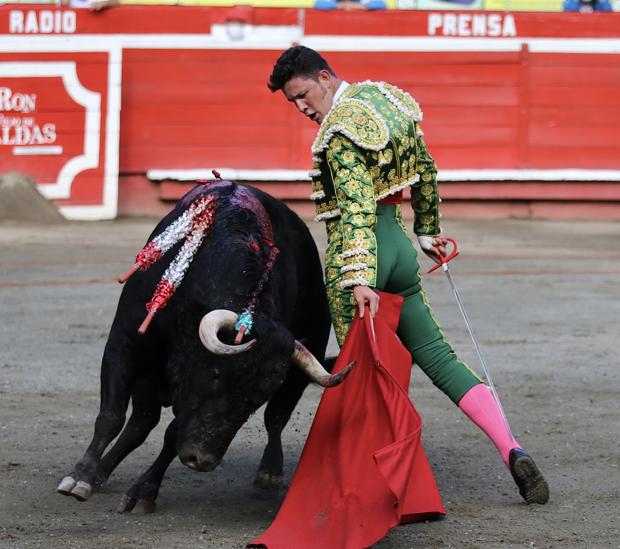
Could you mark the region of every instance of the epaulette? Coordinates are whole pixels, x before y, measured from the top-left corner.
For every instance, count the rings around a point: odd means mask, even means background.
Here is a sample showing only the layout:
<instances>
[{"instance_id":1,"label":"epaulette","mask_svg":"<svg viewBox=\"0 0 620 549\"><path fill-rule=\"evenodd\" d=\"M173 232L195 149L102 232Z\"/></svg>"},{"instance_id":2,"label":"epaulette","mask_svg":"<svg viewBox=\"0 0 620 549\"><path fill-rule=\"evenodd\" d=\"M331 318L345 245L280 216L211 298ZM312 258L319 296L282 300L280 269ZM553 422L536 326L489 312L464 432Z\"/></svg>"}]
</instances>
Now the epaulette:
<instances>
[{"instance_id":1,"label":"epaulette","mask_svg":"<svg viewBox=\"0 0 620 549\"><path fill-rule=\"evenodd\" d=\"M327 148L330 141L335 134L339 133L345 136L362 149L377 151L382 150L386 146L389 139L389 133L386 123L371 105L362 100L350 98L342 98L330 110L323 121L312 146L312 152L317 155Z\"/></svg>"},{"instance_id":2,"label":"epaulette","mask_svg":"<svg viewBox=\"0 0 620 549\"><path fill-rule=\"evenodd\" d=\"M383 82L375 83L381 92L402 112L410 117L417 122L421 122L423 118L423 114L418 104L410 94L393 85Z\"/></svg>"}]
</instances>

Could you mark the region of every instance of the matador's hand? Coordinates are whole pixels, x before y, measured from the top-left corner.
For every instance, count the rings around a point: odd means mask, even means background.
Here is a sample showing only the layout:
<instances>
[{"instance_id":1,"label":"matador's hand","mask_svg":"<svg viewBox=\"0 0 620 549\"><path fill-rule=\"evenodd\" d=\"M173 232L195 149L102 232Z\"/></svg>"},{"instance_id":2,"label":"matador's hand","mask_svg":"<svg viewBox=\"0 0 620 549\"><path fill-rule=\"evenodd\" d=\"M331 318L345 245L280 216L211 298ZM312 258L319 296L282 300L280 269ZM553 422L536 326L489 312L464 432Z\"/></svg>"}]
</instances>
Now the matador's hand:
<instances>
[{"instance_id":1,"label":"matador's hand","mask_svg":"<svg viewBox=\"0 0 620 549\"><path fill-rule=\"evenodd\" d=\"M418 242L422 250L432 259L437 263L440 263L441 257L446 255L446 246L449 242L445 237L437 236L417 235Z\"/></svg>"},{"instance_id":2,"label":"matador's hand","mask_svg":"<svg viewBox=\"0 0 620 549\"><path fill-rule=\"evenodd\" d=\"M374 318L378 310L380 297L377 293L372 290L369 286L359 285L353 288L353 294L358 306L358 309L360 318L364 318L364 309L366 304L368 304L370 309L371 318Z\"/></svg>"}]
</instances>

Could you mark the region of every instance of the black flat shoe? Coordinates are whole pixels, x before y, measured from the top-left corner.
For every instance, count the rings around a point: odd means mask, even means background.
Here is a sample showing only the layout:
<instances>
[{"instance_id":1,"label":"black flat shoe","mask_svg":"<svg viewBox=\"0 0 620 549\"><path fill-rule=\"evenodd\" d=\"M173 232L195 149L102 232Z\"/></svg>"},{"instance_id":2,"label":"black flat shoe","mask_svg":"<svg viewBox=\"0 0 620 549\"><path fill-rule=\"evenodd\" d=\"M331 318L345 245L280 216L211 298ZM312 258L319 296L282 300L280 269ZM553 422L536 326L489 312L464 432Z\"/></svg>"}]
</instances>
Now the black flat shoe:
<instances>
[{"instance_id":1,"label":"black flat shoe","mask_svg":"<svg viewBox=\"0 0 620 549\"><path fill-rule=\"evenodd\" d=\"M515 448L510 451L509 458L509 468L520 494L527 503L544 504L548 502L549 498L549 487L541 472L527 452L519 448Z\"/></svg>"}]
</instances>

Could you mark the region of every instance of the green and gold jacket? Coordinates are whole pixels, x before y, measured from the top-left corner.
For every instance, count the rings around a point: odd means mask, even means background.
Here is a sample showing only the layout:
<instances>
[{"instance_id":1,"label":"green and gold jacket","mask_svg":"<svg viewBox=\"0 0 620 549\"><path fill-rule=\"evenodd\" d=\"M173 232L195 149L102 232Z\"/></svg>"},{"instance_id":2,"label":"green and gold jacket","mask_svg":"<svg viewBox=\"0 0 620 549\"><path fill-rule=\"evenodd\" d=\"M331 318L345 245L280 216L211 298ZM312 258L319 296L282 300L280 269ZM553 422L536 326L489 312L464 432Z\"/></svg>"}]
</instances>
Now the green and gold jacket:
<instances>
[{"instance_id":1,"label":"green and gold jacket","mask_svg":"<svg viewBox=\"0 0 620 549\"><path fill-rule=\"evenodd\" d=\"M440 233L438 208L440 200L437 192L436 167L425 146L419 124L422 119L422 113L417 103L409 94L387 83L366 81L349 85L325 117L312 146L313 157L312 184L312 198L316 204L316 221L323 220L327 221L328 243L326 258L326 271L328 285L337 278L342 288L358 285L375 286L377 245L374 230L376 222L376 202L408 187L412 187L412 206L415 213L414 232L419 235L436 235Z\"/></svg>"}]
</instances>

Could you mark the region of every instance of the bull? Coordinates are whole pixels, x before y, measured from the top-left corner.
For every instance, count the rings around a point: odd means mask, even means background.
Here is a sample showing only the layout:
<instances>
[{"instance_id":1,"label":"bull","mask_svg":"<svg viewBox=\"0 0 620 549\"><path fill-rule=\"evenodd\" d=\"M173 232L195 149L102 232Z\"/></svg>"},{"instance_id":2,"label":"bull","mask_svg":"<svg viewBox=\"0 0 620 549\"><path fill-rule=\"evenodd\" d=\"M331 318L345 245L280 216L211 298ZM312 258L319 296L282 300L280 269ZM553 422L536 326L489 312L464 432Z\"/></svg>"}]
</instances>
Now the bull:
<instances>
[{"instance_id":1,"label":"bull","mask_svg":"<svg viewBox=\"0 0 620 549\"><path fill-rule=\"evenodd\" d=\"M151 312L144 323L145 305L166 273L175 254L183 255L180 241L146 271L137 270L124 286L102 358L100 407L90 445L71 473L60 482L57 492L84 501L105 482L118 464L143 441L159 421L162 407L172 406L174 418L166 429L162 450L152 465L134 483L119 502L119 512L131 511L137 503L152 512L166 468L178 454L181 462L195 471L211 471L218 465L237 431L260 406L267 402L264 419L268 439L254 482L263 489L277 487L282 481L283 457L280 435L310 379L324 386L338 384L351 368L333 376L322 366L331 325L317 248L305 224L281 202L256 189L221 180L192 190L180 200L176 208L159 223L150 237L151 241L177 222L198 199L209 199L215 215L185 274L166 307ZM246 311L251 300L252 323L235 332L241 310ZM133 412L126 423L126 413L131 399Z\"/></svg>"}]
</instances>

